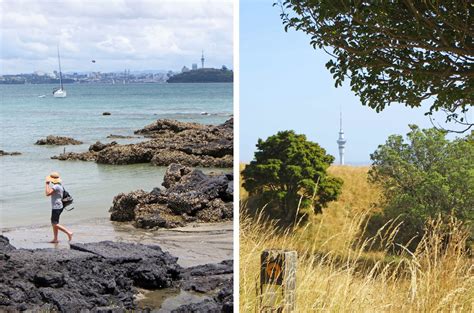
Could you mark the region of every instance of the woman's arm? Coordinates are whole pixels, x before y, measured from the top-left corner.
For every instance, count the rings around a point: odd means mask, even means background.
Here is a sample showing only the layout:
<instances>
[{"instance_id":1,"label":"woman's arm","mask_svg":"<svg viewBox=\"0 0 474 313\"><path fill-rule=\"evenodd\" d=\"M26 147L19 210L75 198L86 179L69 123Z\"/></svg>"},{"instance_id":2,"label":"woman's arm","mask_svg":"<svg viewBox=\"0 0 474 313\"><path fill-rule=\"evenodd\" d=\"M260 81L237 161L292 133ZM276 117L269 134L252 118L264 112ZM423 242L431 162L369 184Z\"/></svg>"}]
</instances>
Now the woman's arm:
<instances>
[{"instance_id":1,"label":"woman's arm","mask_svg":"<svg viewBox=\"0 0 474 313\"><path fill-rule=\"evenodd\" d=\"M48 181L46 181L45 194L47 196L49 196L53 194L54 192L54 191L50 186L50 182Z\"/></svg>"}]
</instances>

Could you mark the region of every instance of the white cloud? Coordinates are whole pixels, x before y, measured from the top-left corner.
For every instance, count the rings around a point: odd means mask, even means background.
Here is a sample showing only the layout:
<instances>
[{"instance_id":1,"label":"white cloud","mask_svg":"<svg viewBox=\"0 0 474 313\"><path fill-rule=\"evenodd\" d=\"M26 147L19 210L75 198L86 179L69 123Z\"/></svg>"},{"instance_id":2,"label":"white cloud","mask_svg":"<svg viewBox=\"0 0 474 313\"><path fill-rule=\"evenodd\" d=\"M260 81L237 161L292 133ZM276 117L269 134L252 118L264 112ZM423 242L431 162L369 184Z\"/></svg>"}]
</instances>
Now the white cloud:
<instances>
[{"instance_id":1,"label":"white cloud","mask_svg":"<svg viewBox=\"0 0 474 313\"><path fill-rule=\"evenodd\" d=\"M112 36L114 37L109 36L106 40L98 43L97 46L99 49L110 53L116 53L118 52L124 54L130 54L135 52L135 50L130 41L127 37L121 36Z\"/></svg>"},{"instance_id":2,"label":"white cloud","mask_svg":"<svg viewBox=\"0 0 474 313\"><path fill-rule=\"evenodd\" d=\"M199 62L201 48L206 52L206 65L218 67L223 64L232 65L232 0L107 0L103 1L81 0L48 1L16 0L4 0L0 2L2 28L1 33L1 73L32 72L36 70L51 71L55 69L56 45L60 45L63 66L65 71L100 71L121 70L126 66L131 69L179 69L184 65ZM90 59L97 59L97 64L91 64Z\"/></svg>"}]
</instances>

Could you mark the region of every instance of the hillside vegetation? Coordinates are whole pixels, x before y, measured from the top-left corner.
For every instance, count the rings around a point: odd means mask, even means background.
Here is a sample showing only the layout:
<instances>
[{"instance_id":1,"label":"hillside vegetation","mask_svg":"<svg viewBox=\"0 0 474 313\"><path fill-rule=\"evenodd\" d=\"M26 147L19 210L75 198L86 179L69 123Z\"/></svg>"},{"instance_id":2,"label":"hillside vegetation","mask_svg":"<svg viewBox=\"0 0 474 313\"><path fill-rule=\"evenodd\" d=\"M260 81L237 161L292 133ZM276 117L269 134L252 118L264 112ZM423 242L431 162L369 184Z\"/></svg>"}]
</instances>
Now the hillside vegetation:
<instances>
[{"instance_id":1,"label":"hillside vegetation","mask_svg":"<svg viewBox=\"0 0 474 313\"><path fill-rule=\"evenodd\" d=\"M388 252L397 229L397 221L381 229L377 236L382 237L385 249L373 251L367 248L373 243L368 239L360 242L361 234L368 216L381 210L373 205L379 198L381 192L367 181L368 167L331 166L329 173L344 180L341 197L324 209L322 214L309 216L308 221L291 228L279 229L274 221L268 222L254 205L255 201L241 187L240 258L240 312L254 312L258 309L259 265L261 252L269 248L296 250L298 254L297 275L297 312L474 312L474 262L464 249L468 234L457 220L435 219L427 226L427 230L415 254L406 250L396 256ZM451 240L445 242L447 231Z\"/></svg>"},{"instance_id":2,"label":"hillside vegetation","mask_svg":"<svg viewBox=\"0 0 474 313\"><path fill-rule=\"evenodd\" d=\"M229 70L216 69L212 68L204 68L202 69L192 70L175 75L169 78L167 82L170 83L208 83L233 82L233 71Z\"/></svg>"}]
</instances>

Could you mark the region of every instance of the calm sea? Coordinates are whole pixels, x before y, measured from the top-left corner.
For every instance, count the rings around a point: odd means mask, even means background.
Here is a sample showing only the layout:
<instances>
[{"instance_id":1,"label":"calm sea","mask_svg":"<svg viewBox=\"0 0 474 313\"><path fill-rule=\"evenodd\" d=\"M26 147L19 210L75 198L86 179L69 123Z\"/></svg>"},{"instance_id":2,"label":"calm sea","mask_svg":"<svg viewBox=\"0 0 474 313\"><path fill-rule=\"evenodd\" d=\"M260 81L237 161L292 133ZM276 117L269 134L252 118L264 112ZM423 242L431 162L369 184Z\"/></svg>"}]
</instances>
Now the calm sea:
<instances>
[{"instance_id":1,"label":"calm sea","mask_svg":"<svg viewBox=\"0 0 474 313\"><path fill-rule=\"evenodd\" d=\"M169 118L184 121L211 124L219 124L230 118L232 111L233 84L138 84L116 85L64 85L69 97L62 99L52 98L52 90L56 85L0 85L0 149L10 152L15 151L22 152L20 156L0 156L0 228L49 224L50 203L44 194L44 178L52 171L58 171L62 176L65 188L72 194L75 200L74 210L63 213L63 217L67 216L67 221L74 222L86 219L107 217L114 196L121 192L127 192L138 189L150 190L154 187L161 185L165 168L144 164L120 166L101 165L91 162L51 160L51 156L61 153L65 147L40 146L33 144L39 139L51 135L67 136L83 141L84 145L74 146L66 146L66 151L86 151L91 144L97 141L108 142L115 140L120 143L129 143L140 139L106 139L109 134L133 135L133 131L161 118ZM104 111L110 112L111 116L102 116Z\"/></svg>"}]
</instances>

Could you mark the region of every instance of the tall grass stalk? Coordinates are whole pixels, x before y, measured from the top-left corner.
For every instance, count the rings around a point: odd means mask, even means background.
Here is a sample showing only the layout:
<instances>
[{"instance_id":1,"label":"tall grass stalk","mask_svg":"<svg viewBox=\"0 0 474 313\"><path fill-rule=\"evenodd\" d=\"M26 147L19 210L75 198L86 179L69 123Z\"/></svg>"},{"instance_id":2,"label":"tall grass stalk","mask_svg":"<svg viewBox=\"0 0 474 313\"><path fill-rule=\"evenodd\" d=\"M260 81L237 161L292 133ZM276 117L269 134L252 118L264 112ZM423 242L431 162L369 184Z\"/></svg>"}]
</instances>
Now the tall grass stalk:
<instances>
[{"instance_id":1,"label":"tall grass stalk","mask_svg":"<svg viewBox=\"0 0 474 313\"><path fill-rule=\"evenodd\" d=\"M297 312L474 312L474 260L466 254L465 246L467 234L461 223L453 219L448 221L438 218L428 223L426 234L414 254L407 250L395 256L388 253L399 225L400 221L393 221L382 228L377 235L384 243L385 250L374 252L367 252L373 243L372 239L357 241L369 213L379 209L371 205L380 194L366 183L367 168L337 167L331 169L337 175L342 176L345 182L342 196L340 200L330 205L322 215L311 217L307 223L284 229L277 227L276 223L264 219L264 208L255 216L249 216L244 209L241 213L240 238L240 312L258 312L259 268L260 253L266 249L289 249L298 251L297 278Z\"/></svg>"}]
</instances>

